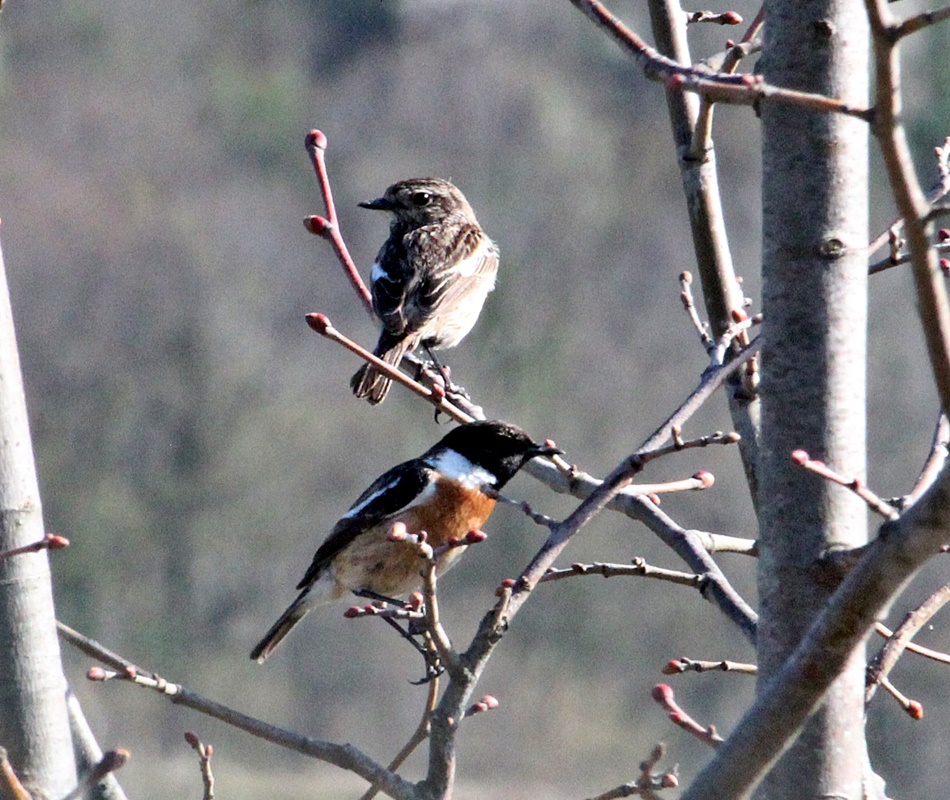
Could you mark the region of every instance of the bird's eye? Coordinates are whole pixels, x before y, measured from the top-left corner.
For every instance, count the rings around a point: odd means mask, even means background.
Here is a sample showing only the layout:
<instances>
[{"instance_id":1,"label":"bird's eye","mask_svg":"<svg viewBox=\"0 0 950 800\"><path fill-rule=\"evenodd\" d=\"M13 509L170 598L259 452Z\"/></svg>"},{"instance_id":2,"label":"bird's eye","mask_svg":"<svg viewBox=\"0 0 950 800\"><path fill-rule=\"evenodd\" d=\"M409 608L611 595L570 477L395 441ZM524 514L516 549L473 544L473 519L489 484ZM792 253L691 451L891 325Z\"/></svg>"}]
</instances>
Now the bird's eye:
<instances>
[{"instance_id":1,"label":"bird's eye","mask_svg":"<svg viewBox=\"0 0 950 800\"><path fill-rule=\"evenodd\" d=\"M431 197L430 192L418 191L411 196L411 200L412 204L418 207L423 207L429 204Z\"/></svg>"}]
</instances>

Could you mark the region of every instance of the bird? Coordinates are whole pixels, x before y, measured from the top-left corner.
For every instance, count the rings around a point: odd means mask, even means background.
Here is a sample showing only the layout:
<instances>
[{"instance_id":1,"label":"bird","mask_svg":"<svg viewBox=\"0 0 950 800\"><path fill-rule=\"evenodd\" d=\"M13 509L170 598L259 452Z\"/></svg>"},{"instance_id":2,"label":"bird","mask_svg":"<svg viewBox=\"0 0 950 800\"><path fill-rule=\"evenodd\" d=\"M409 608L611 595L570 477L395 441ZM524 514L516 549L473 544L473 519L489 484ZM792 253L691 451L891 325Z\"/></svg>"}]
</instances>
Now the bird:
<instances>
[{"instance_id":1,"label":"bird","mask_svg":"<svg viewBox=\"0 0 950 800\"><path fill-rule=\"evenodd\" d=\"M496 505L492 490L500 490L532 457L553 455L563 452L550 443L537 444L517 425L498 421L477 421L455 427L419 457L400 463L377 478L359 497L335 525L316 553L310 566L296 588L301 592L251 652L251 659L263 663L283 639L313 608L337 601L349 592L365 597L392 600L422 587L421 565L417 549L411 544L389 540L395 523L402 523L410 535L425 531L428 543L437 548L482 526ZM446 550L437 557L437 575L450 568L465 549L464 545Z\"/></svg>"},{"instance_id":2,"label":"bird","mask_svg":"<svg viewBox=\"0 0 950 800\"><path fill-rule=\"evenodd\" d=\"M434 178L413 178L393 184L377 199L357 204L364 208L393 213L389 235L376 257L371 274L371 292L374 311L383 325L374 354L393 366L398 365L404 355L422 346L434 362L433 351L455 347L475 325L487 296L494 289L499 260L498 248L481 228L470 205L460 190L450 182ZM374 404L380 403L389 391L391 380L367 363L352 377L351 386L355 395Z\"/></svg>"}]
</instances>

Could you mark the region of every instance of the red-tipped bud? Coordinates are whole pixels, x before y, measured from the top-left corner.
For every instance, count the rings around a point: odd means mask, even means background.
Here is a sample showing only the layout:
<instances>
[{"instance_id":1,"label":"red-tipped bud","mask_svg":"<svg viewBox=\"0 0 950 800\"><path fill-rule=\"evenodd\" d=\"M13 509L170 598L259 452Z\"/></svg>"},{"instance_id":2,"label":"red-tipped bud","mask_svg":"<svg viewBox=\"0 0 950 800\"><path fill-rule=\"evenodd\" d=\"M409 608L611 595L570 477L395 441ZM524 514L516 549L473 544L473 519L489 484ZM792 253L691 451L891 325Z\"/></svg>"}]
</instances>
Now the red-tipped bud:
<instances>
[{"instance_id":1,"label":"red-tipped bud","mask_svg":"<svg viewBox=\"0 0 950 800\"><path fill-rule=\"evenodd\" d=\"M466 544L477 544L483 542L488 538L486 532L476 529L468 532L462 541Z\"/></svg>"},{"instance_id":2,"label":"red-tipped bud","mask_svg":"<svg viewBox=\"0 0 950 800\"><path fill-rule=\"evenodd\" d=\"M205 746L205 754L207 758L209 758L213 755L214 751L213 745L209 744Z\"/></svg>"},{"instance_id":3,"label":"red-tipped bud","mask_svg":"<svg viewBox=\"0 0 950 800\"><path fill-rule=\"evenodd\" d=\"M331 227L331 223L324 217L316 215L311 215L303 219L304 227L311 233L315 235L322 236Z\"/></svg>"},{"instance_id":4,"label":"red-tipped bud","mask_svg":"<svg viewBox=\"0 0 950 800\"><path fill-rule=\"evenodd\" d=\"M731 39L727 39L725 43L725 47L726 49L730 49L734 47L735 45L735 41Z\"/></svg>"},{"instance_id":5,"label":"red-tipped bud","mask_svg":"<svg viewBox=\"0 0 950 800\"><path fill-rule=\"evenodd\" d=\"M409 536L406 525L402 522L398 521L393 524L388 537L389 541L396 542L404 542Z\"/></svg>"},{"instance_id":6,"label":"red-tipped bud","mask_svg":"<svg viewBox=\"0 0 950 800\"><path fill-rule=\"evenodd\" d=\"M489 695L485 695L481 702L485 705L487 709L493 709L497 708L500 704L498 700L493 696Z\"/></svg>"},{"instance_id":7,"label":"red-tipped bud","mask_svg":"<svg viewBox=\"0 0 950 800\"><path fill-rule=\"evenodd\" d=\"M125 667L124 672L125 675L128 679L133 680L138 676L138 670L137 666L130 664Z\"/></svg>"},{"instance_id":8,"label":"red-tipped bud","mask_svg":"<svg viewBox=\"0 0 950 800\"><path fill-rule=\"evenodd\" d=\"M424 603L424 597L422 593L418 591L411 593L407 602L407 606L410 610L417 611L423 607Z\"/></svg>"},{"instance_id":9,"label":"red-tipped bud","mask_svg":"<svg viewBox=\"0 0 950 800\"><path fill-rule=\"evenodd\" d=\"M107 677L107 674L105 669L99 666L93 666L88 669L86 677L91 681L105 681Z\"/></svg>"},{"instance_id":10,"label":"red-tipped bud","mask_svg":"<svg viewBox=\"0 0 950 800\"><path fill-rule=\"evenodd\" d=\"M690 271L683 271L679 276L680 282L689 285L693 282L693 278Z\"/></svg>"},{"instance_id":11,"label":"red-tipped bud","mask_svg":"<svg viewBox=\"0 0 950 800\"><path fill-rule=\"evenodd\" d=\"M681 74L675 73L666 78L665 82L668 89L671 90L678 90L684 85L685 79Z\"/></svg>"},{"instance_id":12,"label":"red-tipped bud","mask_svg":"<svg viewBox=\"0 0 950 800\"><path fill-rule=\"evenodd\" d=\"M657 506L661 506L661 498L659 494L655 493L651 493L647 496L653 504Z\"/></svg>"},{"instance_id":13,"label":"red-tipped bud","mask_svg":"<svg viewBox=\"0 0 950 800\"><path fill-rule=\"evenodd\" d=\"M305 146L308 148L316 148L322 150L326 150L328 144L326 135L321 130L314 129L308 133L305 139Z\"/></svg>"},{"instance_id":14,"label":"red-tipped bud","mask_svg":"<svg viewBox=\"0 0 950 800\"><path fill-rule=\"evenodd\" d=\"M731 310L730 315L733 321L737 323L742 322L748 320L748 314L741 309L736 308Z\"/></svg>"},{"instance_id":15,"label":"red-tipped bud","mask_svg":"<svg viewBox=\"0 0 950 800\"><path fill-rule=\"evenodd\" d=\"M200 746L200 741L196 734L187 730L184 734L184 739L190 746L194 748Z\"/></svg>"},{"instance_id":16,"label":"red-tipped bud","mask_svg":"<svg viewBox=\"0 0 950 800\"><path fill-rule=\"evenodd\" d=\"M345 610L343 614L344 618L351 619L361 616L362 612L361 608L357 606L351 606Z\"/></svg>"},{"instance_id":17,"label":"red-tipped bud","mask_svg":"<svg viewBox=\"0 0 950 800\"><path fill-rule=\"evenodd\" d=\"M945 275L950 274L950 260L946 259L939 259L939 265L941 269Z\"/></svg>"},{"instance_id":18,"label":"red-tipped bud","mask_svg":"<svg viewBox=\"0 0 950 800\"><path fill-rule=\"evenodd\" d=\"M671 687L665 684L658 684L653 689L651 693L652 698L657 702L665 704L673 701L674 697L674 693Z\"/></svg>"},{"instance_id":19,"label":"red-tipped bud","mask_svg":"<svg viewBox=\"0 0 950 800\"><path fill-rule=\"evenodd\" d=\"M940 243L950 241L950 229L944 228L940 228L937 233L937 238Z\"/></svg>"},{"instance_id":20,"label":"red-tipped bud","mask_svg":"<svg viewBox=\"0 0 950 800\"><path fill-rule=\"evenodd\" d=\"M678 779L676 775L672 773L665 773L661 778L661 788L678 788Z\"/></svg>"},{"instance_id":21,"label":"red-tipped bud","mask_svg":"<svg viewBox=\"0 0 950 800\"><path fill-rule=\"evenodd\" d=\"M575 562L570 565L570 569L577 574L583 574L585 571L585 566L579 562Z\"/></svg>"},{"instance_id":22,"label":"red-tipped bud","mask_svg":"<svg viewBox=\"0 0 950 800\"><path fill-rule=\"evenodd\" d=\"M508 578L503 580L496 590L495 595L499 597L505 594L509 590L513 589L516 583L515 579Z\"/></svg>"},{"instance_id":23,"label":"red-tipped bud","mask_svg":"<svg viewBox=\"0 0 950 800\"><path fill-rule=\"evenodd\" d=\"M707 471L699 471L692 477L697 480L702 484L702 488L707 489L712 487L715 482L715 478L713 474Z\"/></svg>"},{"instance_id":24,"label":"red-tipped bud","mask_svg":"<svg viewBox=\"0 0 950 800\"><path fill-rule=\"evenodd\" d=\"M758 79L754 76L747 73L742 75L741 80L742 84L748 87L753 87L757 85Z\"/></svg>"},{"instance_id":25,"label":"red-tipped bud","mask_svg":"<svg viewBox=\"0 0 950 800\"><path fill-rule=\"evenodd\" d=\"M924 710L922 704L914 700L910 700L906 709L908 714L915 720L919 720L923 718L924 714Z\"/></svg>"},{"instance_id":26,"label":"red-tipped bud","mask_svg":"<svg viewBox=\"0 0 950 800\"><path fill-rule=\"evenodd\" d=\"M806 450L801 449L797 449L791 453L791 459L794 463L799 465L803 465L809 461L809 455Z\"/></svg>"},{"instance_id":27,"label":"red-tipped bud","mask_svg":"<svg viewBox=\"0 0 950 800\"><path fill-rule=\"evenodd\" d=\"M307 323L312 329L321 334L325 334L330 327L332 327L330 320L325 314L319 313L309 313L305 318Z\"/></svg>"},{"instance_id":28,"label":"red-tipped bud","mask_svg":"<svg viewBox=\"0 0 950 800\"><path fill-rule=\"evenodd\" d=\"M45 538L48 549L55 550L64 548L69 546L70 542L66 537L50 533L47 533Z\"/></svg>"},{"instance_id":29,"label":"red-tipped bud","mask_svg":"<svg viewBox=\"0 0 950 800\"><path fill-rule=\"evenodd\" d=\"M661 670L662 674L673 675L682 673L681 663L677 660L670 660Z\"/></svg>"},{"instance_id":30,"label":"red-tipped bud","mask_svg":"<svg viewBox=\"0 0 950 800\"><path fill-rule=\"evenodd\" d=\"M433 398L440 402L445 399L446 395L445 388L440 384L433 384L431 391Z\"/></svg>"},{"instance_id":31,"label":"red-tipped bud","mask_svg":"<svg viewBox=\"0 0 950 800\"><path fill-rule=\"evenodd\" d=\"M739 14L733 11L729 11L721 14L720 18L722 23L726 25L738 25L742 23L743 19Z\"/></svg>"}]
</instances>

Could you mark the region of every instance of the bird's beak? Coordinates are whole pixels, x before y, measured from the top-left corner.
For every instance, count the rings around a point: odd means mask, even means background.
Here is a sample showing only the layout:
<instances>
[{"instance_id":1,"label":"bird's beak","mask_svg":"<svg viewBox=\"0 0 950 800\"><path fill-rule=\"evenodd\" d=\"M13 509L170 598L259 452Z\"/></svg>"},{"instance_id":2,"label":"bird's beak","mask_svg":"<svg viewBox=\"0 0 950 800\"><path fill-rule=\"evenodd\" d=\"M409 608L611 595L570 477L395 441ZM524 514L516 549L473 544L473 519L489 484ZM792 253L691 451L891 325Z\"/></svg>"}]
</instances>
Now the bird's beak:
<instances>
[{"instance_id":1,"label":"bird's beak","mask_svg":"<svg viewBox=\"0 0 950 800\"><path fill-rule=\"evenodd\" d=\"M539 456L546 456L563 455L564 451L554 446L546 444L535 444L527 451L528 458L531 458Z\"/></svg>"},{"instance_id":2,"label":"bird's beak","mask_svg":"<svg viewBox=\"0 0 950 800\"><path fill-rule=\"evenodd\" d=\"M394 207L393 203L384 197L380 197L373 200L357 203L360 207L373 210L381 210L392 211Z\"/></svg>"}]
</instances>

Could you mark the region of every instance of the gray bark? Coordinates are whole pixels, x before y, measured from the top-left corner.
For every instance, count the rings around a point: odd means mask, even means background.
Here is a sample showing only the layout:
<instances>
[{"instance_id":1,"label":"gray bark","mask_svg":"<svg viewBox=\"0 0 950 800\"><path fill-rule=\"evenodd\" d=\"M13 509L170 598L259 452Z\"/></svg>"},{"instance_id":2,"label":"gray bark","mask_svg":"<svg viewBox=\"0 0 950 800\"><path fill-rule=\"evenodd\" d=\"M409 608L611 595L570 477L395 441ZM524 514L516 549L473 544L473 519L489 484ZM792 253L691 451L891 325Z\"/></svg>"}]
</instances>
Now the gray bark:
<instances>
[{"instance_id":1,"label":"gray bark","mask_svg":"<svg viewBox=\"0 0 950 800\"><path fill-rule=\"evenodd\" d=\"M867 189L868 131L865 122L776 103L763 105L763 307L767 327L762 362L762 423L759 508L761 556L759 582L761 604L758 640L759 686L764 688L781 667L837 586L832 570L822 570L821 559L833 549L858 547L867 540L866 509L855 495L791 464L790 453L800 447L848 477L865 477L865 379L867 276ZM820 93L860 105L867 105L869 47L865 12L860 0L777 0L766 5L767 24L761 69L768 84ZM863 647L855 650L821 707L763 783L758 796L774 800L815 797L861 798L866 768L863 695L865 657Z\"/></svg>"},{"instance_id":2,"label":"gray bark","mask_svg":"<svg viewBox=\"0 0 950 800\"><path fill-rule=\"evenodd\" d=\"M22 781L35 796L61 798L76 785L76 771L66 703L66 682L63 674L56 630L49 565L46 550L0 560L0 744L7 749L12 764ZM42 539L45 535L5 271L0 255L0 553Z\"/></svg>"}]
</instances>

